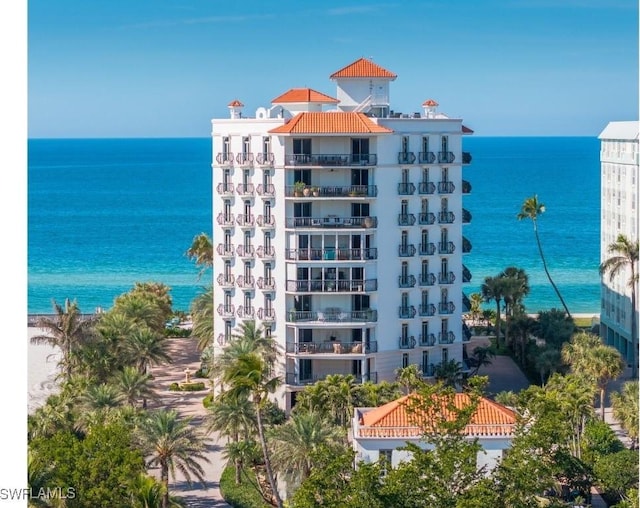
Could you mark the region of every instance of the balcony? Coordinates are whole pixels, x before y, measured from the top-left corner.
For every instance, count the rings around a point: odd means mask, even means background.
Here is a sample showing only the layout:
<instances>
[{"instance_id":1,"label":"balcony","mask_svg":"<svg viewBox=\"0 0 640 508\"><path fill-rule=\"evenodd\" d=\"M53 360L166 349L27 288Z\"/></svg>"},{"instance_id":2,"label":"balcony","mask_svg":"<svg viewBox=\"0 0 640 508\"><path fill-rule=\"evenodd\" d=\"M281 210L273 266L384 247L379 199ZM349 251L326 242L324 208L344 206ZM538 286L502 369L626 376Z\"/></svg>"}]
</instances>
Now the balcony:
<instances>
[{"instance_id":1,"label":"balcony","mask_svg":"<svg viewBox=\"0 0 640 508\"><path fill-rule=\"evenodd\" d=\"M455 275L453 272L449 271L450 272L440 272L438 275L438 280L439 284L453 284L455 281Z\"/></svg>"},{"instance_id":2,"label":"balcony","mask_svg":"<svg viewBox=\"0 0 640 508\"><path fill-rule=\"evenodd\" d=\"M291 343L286 343L286 353L295 354L310 354L317 355L330 354L332 355L337 354L341 355L348 354L368 354L377 352L378 348L377 341L360 341L354 342L332 341L327 341L323 342L313 342Z\"/></svg>"},{"instance_id":3,"label":"balcony","mask_svg":"<svg viewBox=\"0 0 640 508\"><path fill-rule=\"evenodd\" d=\"M243 319L254 319L255 314L255 310L253 307L247 306L248 307L243 306L239 306L237 312L237 314L238 318Z\"/></svg>"},{"instance_id":4,"label":"balcony","mask_svg":"<svg viewBox=\"0 0 640 508\"><path fill-rule=\"evenodd\" d=\"M398 155L398 163L401 164L412 164L415 162L416 158L415 154L412 152L399 152Z\"/></svg>"},{"instance_id":5,"label":"balcony","mask_svg":"<svg viewBox=\"0 0 640 508\"><path fill-rule=\"evenodd\" d=\"M447 211L442 211L438 213L438 222L441 224L450 224L454 222L455 220L455 216L453 212Z\"/></svg>"},{"instance_id":6,"label":"balcony","mask_svg":"<svg viewBox=\"0 0 640 508\"><path fill-rule=\"evenodd\" d=\"M472 274L468 268L464 265L462 267L462 281L463 283L467 283L471 282L472 276Z\"/></svg>"},{"instance_id":7,"label":"balcony","mask_svg":"<svg viewBox=\"0 0 640 508\"><path fill-rule=\"evenodd\" d=\"M438 245L438 250L439 254L453 254L455 250L455 245L452 241L448 241L446 242L439 242Z\"/></svg>"},{"instance_id":8,"label":"balcony","mask_svg":"<svg viewBox=\"0 0 640 508\"><path fill-rule=\"evenodd\" d=\"M248 166L252 166L254 161L254 155L251 153L238 153L236 156L235 160L237 164L244 167Z\"/></svg>"},{"instance_id":9,"label":"balcony","mask_svg":"<svg viewBox=\"0 0 640 508\"><path fill-rule=\"evenodd\" d=\"M436 308L434 304L420 304L419 307L419 316L424 317L431 317L435 315L436 313Z\"/></svg>"},{"instance_id":10,"label":"balcony","mask_svg":"<svg viewBox=\"0 0 640 508\"><path fill-rule=\"evenodd\" d=\"M255 286L255 280L254 276L249 275L247 276L241 276L237 277L237 287L244 289L253 289Z\"/></svg>"},{"instance_id":11,"label":"balcony","mask_svg":"<svg viewBox=\"0 0 640 508\"><path fill-rule=\"evenodd\" d=\"M229 152L219 152L216 156L216 161L218 165L225 166L233 166L234 162L234 157L233 153Z\"/></svg>"},{"instance_id":12,"label":"balcony","mask_svg":"<svg viewBox=\"0 0 640 508\"><path fill-rule=\"evenodd\" d=\"M435 254L436 248L435 244L430 242L424 243L421 242L419 245L419 255L422 256L426 256Z\"/></svg>"},{"instance_id":13,"label":"balcony","mask_svg":"<svg viewBox=\"0 0 640 508\"><path fill-rule=\"evenodd\" d=\"M233 185L234 184L221 182L217 184L216 189L218 194L222 196L232 196L234 193L234 189Z\"/></svg>"},{"instance_id":14,"label":"balcony","mask_svg":"<svg viewBox=\"0 0 640 508\"><path fill-rule=\"evenodd\" d=\"M254 257L255 253L255 249L254 246L250 245L239 245L237 248L236 252L238 256L242 258L247 257Z\"/></svg>"},{"instance_id":15,"label":"balcony","mask_svg":"<svg viewBox=\"0 0 640 508\"><path fill-rule=\"evenodd\" d=\"M415 317L416 313L416 308L413 306L400 306L398 309L398 317L401 319L410 319Z\"/></svg>"},{"instance_id":16,"label":"balcony","mask_svg":"<svg viewBox=\"0 0 640 508\"><path fill-rule=\"evenodd\" d=\"M256 253L259 258L269 259L273 259L275 256L275 248L272 246L260 246L256 249Z\"/></svg>"},{"instance_id":17,"label":"balcony","mask_svg":"<svg viewBox=\"0 0 640 508\"><path fill-rule=\"evenodd\" d=\"M256 220L258 226L262 228L275 228L276 223L275 216L271 215L258 215L257 219Z\"/></svg>"},{"instance_id":18,"label":"balcony","mask_svg":"<svg viewBox=\"0 0 640 508\"><path fill-rule=\"evenodd\" d=\"M400 337L399 338L399 349L411 349L415 348L416 344L416 340L415 340L414 336L402 336Z\"/></svg>"},{"instance_id":19,"label":"balcony","mask_svg":"<svg viewBox=\"0 0 640 508\"><path fill-rule=\"evenodd\" d=\"M462 213L462 223L464 224L468 224L471 222L472 218L472 214L467 210L463 208Z\"/></svg>"},{"instance_id":20,"label":"balcony","mask_svg":"<svg viewBox=\"0 0 640 508\"><path fill-rule=\"evenodd\" d=\"M285 157L286 165L291 166L308 166L333 167L366 166L373 166L377 164L377 154L287 154Z\"/></svg>"},{"instance_id":21,"label":"balcony","mask_svg":"<svg viewBox=\"0 0 640 508\"><path fill-rule=\"evenodd\" d=\"M274 197L275 195L275 186L272 184L259 184L256 189L257 193L259 196L268 197Z\"/></svg>"},{"instance_id":22,"label":"balcony","mask_svg":"<svg viewBox=\"0 0 640 508\"><path fill-rule=\"evenodd\" d=\"M287 280L286 290L289 292L301 293L299 292L310 293L330 293L341 292L352 293L377 291L377 279L369 279L365 280L359 279L351 279L349 280Z\"/></svg>"},{"instance_id":23,"label":"balcony","mask_svg":"<svg viewBox=\"0 0 640 508\"><path fill-rule=\"evenodd\" d=\"M472 245L470 241L465 237L463 235L462 240L462 252L465 253L470 253L472 249Z\"/></svg>"},{"instance_id":24,"label":"balcony","mask_svg":"<svg viewBox=\"0 0 640 508\"><path fill-rule=\"evenodd\" d=\"M418 223L421 225L432 225L436 222L436 217L434 213L428 212L422 212L418 214Z\"/></svg>"},{"instance_id":25,"label":"balcony","mask_svg":"<svg viewBox=\"0 0 640 508\"><path fill-rule=\"evenodd\" d=\"M470 164L472 160L472 154L471 156L470 152L462 152L462 163L465 164Z\"/></svg>"},{"instance_id":26,"label":"balcony","mask_svg":"<svg viewBox=\"0 0 640 508\"><path fill-rule=\"evenodd\" d=\"M290 310L287 314L287 322L294 323L316 324L320 325L324 324L341 323L372 323L377 322L378 318L377 310L370 309L351 311L335 307L331 307L320 311L306 311Z\"/></svg>"},{"instance_id":27,"label":"balcony","mask_svg":"<svg viewBox=\"0 0 640 508\"><path fill-rule=\"evenodd\" d=\"M471 192L472 188L472 186L469 181L465 180L462 180L462 193L464 194L468 194Z\"/></svg>"},{"instance_id":28,"label":"balcony","mask_svg":"<svg viewBox=\"0 0 640 508\"><path fill-rule=\"evenodd\" d=\"M408 182L400 182L402 183L398 183L398 195L412 195L415 193L416 189L415 184Z\"/></svg>"},{"instance_id":29,"label":"balcony","mask_svg":"<svg viewBox=\"0 0 640 508\"><path fill-rule=\"evenodd\" d=\"M465 294L463 292L462 297L462 312L470 312L471 308L471 303L469 297Z\"/></svg>"},{"instance_id":30,"label":"balcony","mask_svg":"<svg viewBox=\"0 0 640 508\"><path fill-rule=\"evenodd\" d=\"M441 302L438 304L438 308L439 314L452 314L455 310L455 306L453 302Z\"/></svg>"},{"instance_id":31,"label":"balcony","mask_svg":"<svg viewBox=\"0 0 640 508\"><path fill-rule=\"evenodd\" d=\"M404 276L402 275L398 277L398 287L401 288L410 288L414 287L416 283L416 279L415 276L411 275L406 275Z\"/></svg>"},{"instance_id":32,"label":"balcony","mask_svg":"<svg viewBox=\"0 0 640 508\"><path fill-rule=\"evenodd\" d=\"M275 310L272 308L261 308L256 312L258 319L259 319L266 322L271 322L275 321Z\"/></svg>"},{"instance_id":33,"label":"balcony","mask_svg":"<svg viewBox=\"0 0 640 508\"><path fill-rule=\"evenodd\" d=\"M453 163L455 160L455 155L453 152L445 151L440 151L442 152L438 152L438 163Z\"/></svg>"},{"instance_id":34,"label":"balcony","mask_svg":"<svg viewBox=\"0 0 640 508\"><path fill-rule=\"evenodd\" d=\"M306 249L285 249L285 256L287 260L298 261L318 261L335 260L362 261L373 260L377 259L377 248L361 249L336 248L330 247L331 248L319 249L312 248Z\"/></svg>"},{"instance_id":35,"label":"balcony","mask_svg":"<svg viewBox=\"0 0 640 508\"><path fill-rule=\"evenodd\" d=\"M314 375L302 378L300 374L289 372L287 372L285 378L286 384L290 386L306 386L324 380L329 374ZM357 382L362 383L369 381L377 384L377 372L370 372L368 373L355 376ZM331 374L340 374L338 371Z\"/></svg>"},{"instance_id":36,"label":"balcony","mask_svg":"<svg viewBox=\"0 0 640 508\"><path fill-rule=\"evenodd\" d=\"M285 197L295 197L332 198L373 198L377 196L378 190L376 185L326 186L316 186L310 185L306 194L303 190L302 196L298 195L294 186L285 186Z\"/></svg>"},{"instance_id":37,"label":"balcony","mask_svg":"<svg viewBox=\"0 0 640 508\"><path fill-rule=\"evenodd\" d=\"M455 339L455 335L452 331L449 331L445 332L440 332L438 336L438 342L441 344L450 344L454 343Z\"/></svg>"},{"instance_id":38,"label":"balcony","mask_svg":"<svg viewBox=\"0 0 640 508\"><path fill-rule=\"evenodd\" d=\"M409 226L413 226L416 222L416 218L414 214L404 214L400 213L402 214L398 214L398 225L404 227Z\"/></svg>"},{"instance_id":39,"label":"balcony","mask_svg":"<svg viewBox=\"0 0 640 508\"><path fill-rule=\"evenodd\" d=\"M274 291L276 286L274 278L270 278L260 277L257 280L257 285L259 289L267 291Z\"/></svg>"},{"instance_id":40,"label":"balcony","mask_svg":"<svg viewBox=\"0 0 640 508\"><path fill-rule=\"evenodd\" d=\"M224 243L219 243L216 249L217 254L223 258L235 257L235 250L234 245L230 244L225 245Z\"/></svg>"},{"instance_id":41,"label":"balcony","mask_svg":"<svg viewBox=\"0 0 640 508\"><path fill-rule=\"evenodd\" d=\"M420 164L431 164L435 163L436 157L435 153L433 152L419 152L419 154L418 159Z\"/></svg>"},{"instance_id":42,"label":"balcony","mask_svg":"<svg viewBox=\"0 0 640 508\"><path fill-rule=\"evenodd\" d=\"M418 193L423 195L428 194L434 194L435 192L436 187L434 183L432 182L419 182L418 191Z\"/></svg>"},{"instance_id":43,"label":"balcony","mask_svg":"<svg viewBox=\"0 0 640 508\"><path fill-rule=\"evenodd\" d=\"M235 282L235 276L230 274L225 276L226 275L222 273L218 275L217 280L218 285L223 288L230 288L234 286Z\"/></svg>"},{"instance_id":44,"label":"balcony","mask_svg":"<svg viewBox=\"0 0 640 508\"><path fill-rule=\"evenodd\" d=\"M236 219L236 223L241 227L253 227L255 223L255 217L251 214L239 214Z\"/></svg>"},{"instance_id":45,"label":"balcony","mask_svg":"<svg viewBox=\"0 0 640 508\"><path fill-rule=\"evenodd\" d=\"M266 153L261 153L257 154L256 159L257 164L261 166L273 166L275 158L274 159L274 154L270 152L264 152Z\"/></svg>"},{"instance_id":46,"label":"balcony","mask_svg":"<svg viewBox=\"0 0 640 508\"><path fill-rule=\"evenodd\" d=\"M255 188L254 184L249 183L247 184L238 184L236 188L236 191L238 195L247 197L254 196L255 192Z\"/></svg>"},{"instance_id":47,"label":"balcony","mask_svg":"<svg viewBox=\"0 0 640 508\"><path fill-rule=\"evenodd\" d=\"M436 339L435 335L433 333L429 333L427 334L420 334L419 337L419 346L426 347L435 345Z\"/></svg>"},{"instance_id":48,"label":"balcony","mask_svg":"<svg viewBox=\"0 0 640 508\"><path fill-rule=\"evenodd\" d=\"M438 182L438 193L441 194L450 194L454 192L455 190L455 186L453 182L449 181L440 181L442 182Z\"/></svg>"},{"instance_id":49,"label":"balcony","mask_svg":"<svg viewBox=\"0 0 640 508\"><path fill-rule=\"evenodd\" d=\"M415 256L416 250L415 246L412 244L400 244L398 247L398 256L401 257L411 257Z\"/></svg>"},{"instance_id":50,"label":"balcony","mask_svg":"<svg viewBox=\"0 0 640 508\"><path fill-rule=\"evenodd\" d=\"M223 214L225 213L219 213L217 217L217 223L222 226L233 226L235 222L233 213Z\"/></svg>"},{"instance_id":51,"label":"balcony","mask_svg":"<svg viewBox=\"0 0 640 508\"><path fill-rule=\"evenodd\" d=\"M432 273L422 273L419 277L419 286L423 287L426 286L431 286L435 285L436 279L435 275Z\"/></svg>"},{"instance_id":52,"label":"balcony","mask_svg":"<svg viewBox=\"0 0 640 508\"><path fill-rule=\"evenodd\" d=\"M317 217L286 217L285 228L294 228L323 229L328 228L333 229L337 228L342 229L348 229L377 228L377 217L337 217L325 217L321 218Z\"/></svg>"},{"instance_id":53,"label":"balcony","mask_svg":"<svg viewBox=\"0 0 640 508\"><path fill-rule=\"evenodd\" d=\"M222 317L229 318L233 318L235 313L235 306L232 304L227 305L221 304L218 305L217 310L218 314Z\"/></svg>"}]
</instances>

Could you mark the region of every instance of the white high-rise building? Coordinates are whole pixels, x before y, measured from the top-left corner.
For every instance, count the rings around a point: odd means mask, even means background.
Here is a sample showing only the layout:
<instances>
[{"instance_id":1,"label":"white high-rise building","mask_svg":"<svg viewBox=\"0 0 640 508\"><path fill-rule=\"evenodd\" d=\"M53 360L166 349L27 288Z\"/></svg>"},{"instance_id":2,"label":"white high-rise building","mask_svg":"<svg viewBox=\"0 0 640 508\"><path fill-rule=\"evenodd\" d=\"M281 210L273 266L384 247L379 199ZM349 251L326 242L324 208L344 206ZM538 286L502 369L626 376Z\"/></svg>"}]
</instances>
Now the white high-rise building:
<instances>
[{"instance_id":1,"label":"white high-rise building","mask_svg":"<svg viewBox=\"0 0 640 508\"><path fill-rule=\"evenodd\" d=\"M462 232L472 216L463 206L463 197L472 187L463 177L463 167L471 161L470 154L462 151L462 136L473 133L461 121L438 112L436 101L428 100L409 114L391 110L390 85L398 76L364 57L330 75L337 87L335 97L307 88L292 88L257 110L254 117L245 116L240 100L229 103L230 118L212 120L213 155L214 287L216 347L223 347L241 321L255 319L283 348L281 371L285 383L278 397L282 408L291 409L298 391L329 374L354 374L358 381L394 380L396 368L417 363L425 377L433 377L435 365L448 360L463 362L463 343L470 337L461 320L469 305L462 286L472 278L462 259L472 248Z\"/></svg>"},{"instance_id":2,"label":"white high-rise building","mask_svg":"<svg viewBox=\"0 0 640 508\"><path fill-rule=\"evenodd\" d=\"M639 121L623 121L609 123L599 136L601 143L600 159L601 163L601 262L612 256L607 251L608 246L616 241L620 233L635 241L639 239L638 200L640 195L639 144ZM601 335L606 343L613 346L621 352L630 365L633 360L633 350L631 340L632 312L631 305L631 289L628 284L631 273L627 270L610 281L608 275L603 275L601 282ZM638 315L638 301L634 312Z\"/></svg>"}]
</instances>

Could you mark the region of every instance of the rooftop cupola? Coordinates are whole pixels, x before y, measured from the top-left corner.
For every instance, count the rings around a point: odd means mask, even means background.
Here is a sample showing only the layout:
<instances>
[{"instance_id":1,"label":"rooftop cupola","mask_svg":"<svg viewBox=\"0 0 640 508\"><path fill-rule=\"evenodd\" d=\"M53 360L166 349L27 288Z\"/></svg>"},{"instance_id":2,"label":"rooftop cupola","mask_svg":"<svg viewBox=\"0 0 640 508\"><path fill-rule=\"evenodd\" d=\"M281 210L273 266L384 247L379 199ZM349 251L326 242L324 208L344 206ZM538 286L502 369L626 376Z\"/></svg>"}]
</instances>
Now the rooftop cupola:
<instances>
[{"instance_id":1,"label":"rooftop cupola","mask_svg":"<svg viewBox=\"0 0 640 508\"><path fill-rule=\"evenodd\" d=\"M242 118L242 108L245 106L240 101L236 99L229 103L228 107L230 111L230 118L233 119L237 119Z\"/></svg>"},{"instance_id":2,"label":"rooftop cupola","mask_svg":"<svg viewBox=\"0 0 640 508\"><path fill-rule=\"evenodd\" d=\"M427 99L422 105L424 110L424 117L427 118L436 118L436 111L438 104L435 100L431 99Z\"/></svg>"}]
</instances>

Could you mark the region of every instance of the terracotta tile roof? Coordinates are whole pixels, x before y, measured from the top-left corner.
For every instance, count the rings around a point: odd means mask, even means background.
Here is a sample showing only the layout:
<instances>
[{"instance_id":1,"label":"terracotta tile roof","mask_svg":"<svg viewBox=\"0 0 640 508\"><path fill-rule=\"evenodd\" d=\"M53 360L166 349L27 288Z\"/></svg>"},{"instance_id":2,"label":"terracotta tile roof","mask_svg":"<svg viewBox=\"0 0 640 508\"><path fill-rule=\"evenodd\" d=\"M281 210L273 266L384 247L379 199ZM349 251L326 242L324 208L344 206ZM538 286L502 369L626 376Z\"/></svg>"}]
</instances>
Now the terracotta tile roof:
<instances>
[{"instance_id":1,"label":"terracotta tile roof","mask_svg":"<svg viewBox=\"0 0 640 508\"><path fill-rule=\"evenodd\" d=\"M271 101L273 103L305 103L309 102L318 103L338 103L338 100L322 93L309 88L293 88L281 95Z\"/></svg>"},{"instance_id":2,"label":"terracotta tile roof","mask_svg":"<svg viewBox=\"0 0 640 508\"><path fill-rule=\"evenodd\" d=\"M437 106L439 105L436 101L432 99L428 99L421 105L426 106Z\"/></svg>"},{"instance_id":3,"label":"terracotta tile roof","mask_svg":"<svg viewBox=\"0 0 640 508\"><path fill-rule=\"evenodd\" d=\"M361 58L334 73L330 77L330 79L341 78L388 78L395 79L397 75L387 70L370 60L363 58Z\"/></svg>"},{"instance_id":4,"label":"terracotta tile roof","mask_svg":"<svg viewBox=\"0 0 640 508\"><path fill-rule=\"evenodd\" d=\"M359 436L384 438L393 437L419 437L423 434L421 426L429 416L425 413L416 413L406 409L412 400L418 400L419 395L411 394L364 413L360 420ZM514 434L516 420L515 413L511 410L486 398L481 398L476 412L473 416L471 422L465 429L465 434L476 436L493 436L510 437ZM463 408L471 402L468 394L456 393L454 403L457 408ZM443 416L450 418L446 410L443 406Z\"/></svg>"},{"instance_id":5,"label":"terracotta tile roof","mask_svg":"<svg viewBox=\"0 0 640 508\"><path fill-rule=\"evenodd\" d=\"M301 112L283 125L269 131L270 133L279 134L380 134L392 133L394 131L379 125L362 113L352 112Z\"/></svg>"},{"instance_id":6,"label":"terracotta tile roof","mask_svg":"<svg viewBox=\"0 0 640 508\"><path fill-rule=\"evenodd\" d=\"M473 130L469 128L464 125L462 125L462 133L467 134L473 134L474 132Z\"/></svg>"},{"instance_id":7,"label":"terracotta tile roof","mask_svg":"<svg viewBox=\"0 0 640 508\"><path fill-rule=\"evenodd\" d=\"M239 101L240 100L236 100L238 99L234 100L227 106L232 107L242 107L245 105Z\"/></svg>"}]
</instances>

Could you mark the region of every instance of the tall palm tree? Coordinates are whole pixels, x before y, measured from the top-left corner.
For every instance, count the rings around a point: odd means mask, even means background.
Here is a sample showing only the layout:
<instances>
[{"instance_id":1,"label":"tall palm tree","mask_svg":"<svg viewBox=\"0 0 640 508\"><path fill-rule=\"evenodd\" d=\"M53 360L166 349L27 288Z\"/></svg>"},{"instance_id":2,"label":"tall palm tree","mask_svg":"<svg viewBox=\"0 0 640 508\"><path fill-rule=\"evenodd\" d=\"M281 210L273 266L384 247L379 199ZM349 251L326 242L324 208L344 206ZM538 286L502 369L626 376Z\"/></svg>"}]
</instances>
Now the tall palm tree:
<instances>
[{"instance_id":1,"label":"tall palm tree","mask_svg":"<svg viewBox=\"0 0 640 508\"><path fill-rule=\"evenodd\" d=\"M138 294L126 293L116 298L112 311L121 313L135 322L140 325L144 325L159 333L163 332L165 325L165 316L161 307L155 302Z\"/></svg>"},{"instance_id":2,"label":"tall palm tree","mask_svg":"<svg viewBox=\"0 0 640 508\"><path fill-rule=\"evenodd\" d=\"M202 267L199 273L199 277L203 275L206 271L213 266L213 247L211 239L206 233L200 233L194 237L191 245L186 252L187 257L195 262L196 265Z\"/></svg>"},{"instance_id":3,"label":"tall palm tree","mask_svg":"<svg viewBox=\"0 0 640 508\"><path fill-rule=\"evenodd\" d=\"M601 274L608 274L611 282L617 275L629 270L629 277L627 282L631 290L631 334L633 353L632 378L638 378L638 345L637 314L636 310L637 294L636 295L639 277L638 265L639 255L639 244L638 240L634 241L622 234L617 237L616 241L608 246L607 252L613 256L604 261L599 268Z\"/></svg>"},{"instance_id":4,"label":"tall palm tree","mask_svg":"<svg viewBox=\"0 0 640 508\"><path fill-rule=\"evenodd\" d=\"M522 205L521 210L517 215L517 220L531 219L539 252L543 265L543 267L548 279L561 302L568 316L571 318L571 314L557 287L553 281L549 272L543 252L539 236L537 224L537 219L546 209L544 204L539 201L537 195L533 195L532 197L526 198Z\"/></svg>"},{"instance_id":5,"label":"tall palm tree","mask_svg":"<svg viewBox=\"0 0 640 508\"><path fill-rule=\"evenodd\" d=\"M553 374L561 363L561 353L557 349L551 348L546 349L535 357L534 364L536 369L540 375L541 386L544 386L547 375Z\"/></svg>"},{"instance_id":6,"label":"tall palm tree","mask_svg":"<svg viewBox=\"0 0 640 508\"><path fill-rule=\"evenodd\" d=\"M62 355L60 364L64 369L65 379L69 379L77 363L77 355L80 350L88 341L92 335L93 321L82 317L81 313L76 301L71 302L67 297L63 307L53 300L53 307L55 314L54 318L42 317L37 322L38 327L44 329L46 333L33 336L30 341L35 344L46 344L59 348Z\"/></svg>"},{"instance_id":7,"label":"tall palm tree","mask_svg":"<svg viewBox=\"0 0 640 508\"><path fill-rule=\"evenodd\" d=\"M495 354L492 347L488 346L476 346L469 357L468 362L473 369L469 374L471 376L478 374L480 368L484 366L488 366L492 364L492 360L495 356Z\"/></svg>"},{"instance_id":8,"label":"tall palm tree","mask_svg":"<svg viewBox=\"0 0 640 508\"><path fill-rule=\"evenodd\" d=\"M495 318L496 328L496 342L497 346L500 346L500 334L501 312L501 302L503 297L504 287L504 279L499 276L495 277L487 276L484 281L481 287L481 293L483 298L486 302L495 301L496 305L496 314Z\"/></svg>"},{"instance_id":9,"label":"tall palm tree","mask_svg":"<svg viewBox=\"0 0 640 508\"><path fill-rule=\"evenodd\" d=\"M191 418L181 419L176 410L160 410L152 413L142 423L138 430L137 437L143 449L150 457L150 465L159 465L161 480L164 489L163 496L162 508L169 508L170 504L169 491L169 473L175 478L176 467L183 475L190 484L193 476L203 483L205 482L203 469L200 462L210 462L204 453L207 440L194 426L190 425Z\"/></svg>"},{"instance_id":10,"label":"tall palm tree","mask_svg":"<svg viewBox=\"0 0 640 508\"><path fill-rule=\"evenodd\" d=\"M191 306L192 324L192 335L198 338L198 348L201 352L213 343L214 331L214 316L213 286L209 285L203 293L199 294L192 302Z\"/></svg>"},{"instance_id":11,"label":"tall palm tree","mask_svg":"<svg viewBox=\"0 0 640 508\"><path fill-rule=\"evenodd\" d=\"M141 374L146 374L150 366L166 363L171 363L172 360L169 354L167 338L145 326L140 326L126 338L125 350L131 364L136 366Z\"/></svg>"},{"instance_id":12,"label":"tall palm tree","mask_svg":"<svg viewBox=\"0 0 640 508\"><path fill-rule=\"evenodd\" d=\"M434 373L436 381L440 381L447 387L456 388L456 386L462 383L463 377L462 364L452 359L445 362L439 363L436 367Z\"/></svg>"},{"instance_id":13,"label":"tall palm tree","mask_svg":"<svg viewBox=\"0 0 640 508\"><path fill-rule=\"evenodd\" d=\"M639 384L637 380L625 382L620 392L613 392L611 396L613 411L613 416L627 433L632 442L632 448L636 447L638 442L639 424Z\"/></svg>"},{"instance_id":14,"label":"tall palm tree","mask_svg":"<svg viewBox=\"0 0 640 508\"><path fill-rule=\"evenodd\" d=\"M122 371L118 371L113 378L113 383L119 393L122 397L131 407L135 407L138 401L142 400L142 408L146 408L148 399L154 398L155 394L151 386L151 374L141 373L135 366L125 366Z\"/></svg>"},{"instance_id":15,"label":"tall palm tree","mask_svg":"<svg viewBox=\"0 0 640 508\"><path fill-rule=\"evenodd\" d=\"M481 293L471 293L470 296L471 307L470 310L473 320L474 324L477 325L479 320L479 318L482 312L482 308L483 298Z\"/></svg>"},{"instance_id":16,"label":"tall palm tree","mask_svg":"<svg viewBox=\"0 0 640 508\"><path fill-rule=\"evenodd\" d=\"M412 364L402 368L395 369L396 380L404 389L405 395L416 391L421 387L424 382L422 376L422 372L416 364Z\"/></svg>"}]
</instances>

